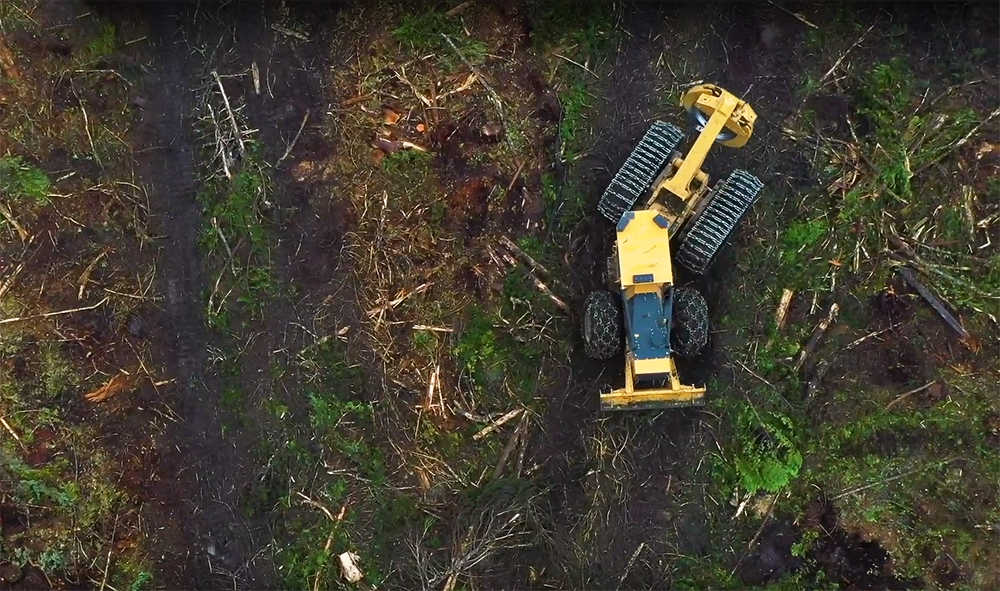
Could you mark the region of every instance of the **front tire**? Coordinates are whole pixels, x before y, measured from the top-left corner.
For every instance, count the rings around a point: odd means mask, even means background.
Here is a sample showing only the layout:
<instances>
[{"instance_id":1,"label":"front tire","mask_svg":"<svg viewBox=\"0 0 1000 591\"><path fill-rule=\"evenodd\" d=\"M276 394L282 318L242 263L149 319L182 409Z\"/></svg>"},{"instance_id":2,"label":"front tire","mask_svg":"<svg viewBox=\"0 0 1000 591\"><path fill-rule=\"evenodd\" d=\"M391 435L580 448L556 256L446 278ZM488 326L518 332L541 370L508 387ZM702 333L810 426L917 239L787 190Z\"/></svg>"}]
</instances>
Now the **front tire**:
<instances>
[{"instance_id":1,"label":"front tire","mask_svg":"<svg viewBox=\"0 0 1000 591\"><path fill-rule=\"evenodd\" d=\"M621 351L623 331L622 311L611 291L599 290L589 294L585 301L582 328L585 352L590 358L605 360L615 356Z\"/></svg>"},{"instance_id":2,"label":"front tire","mask_svg":"<svg viewBox=\"0 0 1000 591\"><path fill-rule=\"evenodd\" d=\"M671 347L678 357L687 358L694 357L701 353L707 344L709 335L708 305L703 296L696 290L692 288L675 288L673 298L672 324L671 331Z\"/></svg>"}]
</instances>

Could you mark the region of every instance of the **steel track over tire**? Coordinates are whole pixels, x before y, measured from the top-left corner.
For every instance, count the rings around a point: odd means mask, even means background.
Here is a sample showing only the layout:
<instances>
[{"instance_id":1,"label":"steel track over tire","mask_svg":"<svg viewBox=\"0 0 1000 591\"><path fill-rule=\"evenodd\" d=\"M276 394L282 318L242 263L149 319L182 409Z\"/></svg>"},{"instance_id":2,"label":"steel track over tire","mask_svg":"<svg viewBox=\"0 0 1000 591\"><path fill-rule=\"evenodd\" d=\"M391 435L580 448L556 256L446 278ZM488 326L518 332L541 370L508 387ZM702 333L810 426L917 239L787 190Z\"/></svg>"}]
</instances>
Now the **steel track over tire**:
<instances>
[{"instance_id":1,"label":"steel track over tire","mask_svg":"<svg viewBox=\"0 0 1000 591\"><path fill-rule=\"evenodd\" d=\"M735 170L714 192L702 213L690 222L690 227L684 234L676 256L677 262L693 273L700 275L704 274L714 261L716 257L756 201L763 186L762 182L753 175L743 170Z\"/></svg>"},{"instance_id":2,"label":"steel track over tire","mask_svg":"<svg viewBox=\"0 0 1000 591\"><path fill-rule=\"evenodd\" d=\"M623 324L622 311L612 292L599 290L590 293L586 299L584 306L583 325L584 348L587 355L591 358L605 360L613 357L621 351L623 336Z\"/></svg>"},{"instance_id":3,"label":"steel track over tire","mask_svg":"<svg viewBox=\"0 0 1000 591\"><path fill-rule=\"evenodd\" d=\"M671 348L678 357L690 358L698 355L707 344L709 335L709 323L707 303L701 293L692 288L674 288L673 309L671 324Z\"/></svg>"},{"instance_id":4,"label":"steel track over tire","mask_svg":"<svg viewBox=\"0 0 1000 591\"><path fill-rule=\"evenodd\" d=\"M599 202L598 211L612 223L617 224L625 212L630 210L650 187L680 144L684 136L683 132L675 125L657 120L650 127L607 187Z\"/></svg>"}]
</instances>

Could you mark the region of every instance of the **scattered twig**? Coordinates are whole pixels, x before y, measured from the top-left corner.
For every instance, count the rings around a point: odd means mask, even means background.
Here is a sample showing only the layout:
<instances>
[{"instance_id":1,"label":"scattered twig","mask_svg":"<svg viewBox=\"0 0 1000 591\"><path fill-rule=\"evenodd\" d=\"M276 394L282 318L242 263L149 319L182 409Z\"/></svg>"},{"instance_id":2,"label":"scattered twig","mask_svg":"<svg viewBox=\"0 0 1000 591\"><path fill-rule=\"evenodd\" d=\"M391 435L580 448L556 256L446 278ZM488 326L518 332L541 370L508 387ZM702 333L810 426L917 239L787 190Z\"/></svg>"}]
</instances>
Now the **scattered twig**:
<instances>
[{"instance_id":1,"label":"scattered twig","mask_svg":"<svg viewBox=\"0 0 1000 591\"><path fill-rule=\"evenodd\" d=\"M434 107L438 107L438 101L452 95L466 91L478 80L478 76L474 71L466 78L464 82L455 88L440 95L436 95L434 89L434 84L431 85L431 89L432 95L431 99Z\"/></svg>"},{"instance_id":2,"label":"scattered twig","mask_svg":"<svg viewBox=\"0 0 1000 591\"><path fill-rule=\"evenodd\" d=\"M588 67L573 60L560 54L553 54L554 56L564 60L584 70L590 74L594 77L599 79L599 76Z\"/></svg>"},{"instance_id":3,"label":"scattered twig","mask_svg":"<svg viewBox=\"0 0 1000 591\"><path fill-rule=\"evenodd\" d=\"M875 23L868 28L836 61L830 69L823 75L819 81L818 86L822 87L827 78L837 69L849 53L860 44L867 35L878 23Z\"/></svg>"},{"instance_id":4,"label":"scattered twig","mask_svg":"<svg viewBox=\"0 0 1000 591\"><path fill-rule=\"evenodd\" d=\"M114 376L105 384L99 388L85 395L84 399L89 402L102 402L116 396L129 391L137 385L138 381L138 376L122 372Z\"/></svg>"},{"instance_id":5,"label":"scattered twig","mask_svg":"<svg viewBox=\"0 0 1000 591\"><path fill-rule=\"evenodd\" d=\"M561 310L566 314L570 314L570 308L563 300L556 296L546 284L539 279L533 272L530 276L536 288L544 294Z\"/></svg>"},{"instance_id":6,"label":"scattered twig","mask_svg":"<svg viewBox=\"0 0 1000 591\"><path fill-rule=\"evenodd\" d=\"M802 16L787 9L771 1L769 3L777 8L790 15L811 28L818 29L819 27L806 19Z\"/></svg>"},{"instance_id":7,"label":"scattered twig","mask_svg":"<svg viewBox=\"0 0 1000 591\"><path fill-rule=\"evenodd\" d=\"M213 69L212 74L216 81L226 109L233 131L235 137L239 145L241 156L245 155L245 148L241 133L238 126L227 95L226 94L218 72Z\"/></svg>"},{"instance_id":8,"label":"scattered twig","mask_svg":"<svg viewBox=\"0 0 1000 591\"><path fill-rule=\"evenodd\" d=\"M13 286L16 279L23 269L25 264L21 262L9 277L0 284L0 297L1 299L12 286Z\"/></svg>"},{"instance_id":9,"label":"scattered twig","mask_svg":"<svg viewBox=\"0 0 1000 591\"><path fill-rule=\"evenodd\" d=\"M623 572L620 578L619 585L622 585L627 577L631 569L641 553L645 548L645 543L641 542L632 555Z\"/></svg>"},{"instance_id":10,"label":"scattered twig","mask_svg":"<svg viewBox=\"0 0 1000 591\"><path fill-rule=\"evenodd\" d=\"M898 396L888 403L885 408L887 410L889 409L903 400L912 395L923 391L929 388L938 382L936 380L932 380L932 381L924 385L904 393Z\"/></svg>"},{"instance_id":11,"label":"scattered twig","mask_svg":"<svg viewBox=\"0 0 1000 591\"><path fill-rule=\"evenodd\" d=\"M342 101L339 105L341 107L348 107L372 98L373 94L369 93L361 95Z\"/></svg>"},{"instance_id":12,"label":"scattered twig","mask_svg":"<svg viewBox=\"0 0 1000 591\"><path fill-rule=\"evenodd\" d=\"M109 252L110 248L104 248L98 255L86 268L81 275L79 279L78 300L83 300L84 295L87 283L88 283L91 275L99 261Z\"/></svg>"},{"instance_id":13,"label":"scattered twig","mask_svg":"<svg viewBox=\"0 0 1000 591\"><path fill-rule=\"evenodd\" d=\"M845 491L834 496L829 500L836 500L884 484L907 477L914 474L928 470L935 467L941 467L947 465L963 458L959 457L955 457L944 461L935 463L929 466L914 469L883 480L878 482L871 483Z\"/></svg>"},{"instance_id":14,"label":"scattered twig","mask_svg":"<svg viewBox=\"0 0 1000 591\"><path fill-rule=\"evenodd\" d=\"M866 334L845 346L841 351L848 351L866 340L880 335L895 329L900 326L901 323L896 323L887 328Z\"/></svg>"},{"instance_id":15,"label":"scattered twig","mask_svg":"<svg viewBox=\"0 0 1000 591\"><path fill-rule=\"evenodd\" d=\"M28 240L29 236L28 232L19 224L11 212L4 203L0 203L0 213L14 228L23 242Z\"/></svg>"},{"instance_id":16,"label":"scattered twig","mask_svg":"<svg viewBox=\"0 0 1000 591\"><path fill-rule=\"evenodd\" d=\"M302 498L302 503L312 506L321 510L332 522L337 523L338 521L329 509L321 503L312 499L301 492L297 491L297 495Z\"/></svg>"},{"instance_id":17,"label":"scattered twig","mask_svg":"<svg viewBox=\"0 0 1000 591\"><path fill-rule=\"evenodd\" d=\"M960 139L950 145L937 156L914 171L911 177L915 177L931 166L937 163L945 157L964 145L987 123L1000 115L1000 106L986 118L977 125L964 136Z\"/></svg>"},{"instance_id":18,"label":"scattered twig","mask_svg":"<svg viewBox=\"0 0 1000 591\"><path fill-rule=\"evenodd\" d=\"M525 430L526 430L530 414L524 411L517 426L511 436L502 452L497 464L492 474L492 480L498 480L502 475L509 457L515 448L518 442L522 437Z\"/></svg>"},{"instance_id":19,"label":"scattered twig","mask_svg":"<svg viewBox=\"0 0 1000 591\"><path fill-rule=\"evenodd\" d=\"M501 235L498 240L509 250L527 264L530 268L548 278L553 277L550 271L517 246L514 242L504 235Z\"/></svg>"},{"instance_id":20,"label":"scattered twig","mask_svg":"<svg viewBox=\"0 0 1000 591\"><path fill-rule=\"evenodd\" d=\"M58 311L13 318L0 319L0 325L35 319L42 318L46 318L96 309L107 302L109 298L106 297L92 306L69 309Z\"/></svg>"},{"instance_id":21,"label":"scattered twig","mask_svg":"<svg viewBox=\"0 0 1000 591\"><path fill-rule=\"evenodd\" d=\"M324 560L324 564L320 565L314 578L313 591L318 591L320 586L321 579L326 567L326 563ZM328 553L332 544L336 531L335 529L331 529L324 547L324 553Z\"/></svg>"},{"instance_id":22,"label":"scattered twig","mask_svg":"<svg viewBox=\"0 0 1000 591\"><path fill-rule=\"evenodd\" d=\"M836 302L831 305L825 318L821 321L814 330L809 340L803 348L801 352L794 368L796 372L800 370L807 357L814 351L839 310L839 306Z\"/></svg>"},{"instance_id":23,"label":"scattered twig","mask_svg":"<svg viewBox=\"0 0 1000 591\"><path fill-rule=\"evenodd\" d=\"M491 96L496 105L503 119L503 103L499 95L487 82L481 73L471 63L464 54L454 43L448 35L442 33L442 36L459 57L471 71L477 75L478 79Z\"/></svg>"},{"instance_id":24,"label":"scattered twig","mask_svg":"<svg viewBox=\"0 0 1000 591\"><path fill-rule=\"evenodd\" d=\"M967 342L971 336L970 334L947 308L941 299L935 295L921 282L917 278L912 269L904 266L897 266L896 270L910 286L914 288L922 297L937 313L958 335L963 342Z\"/></svg>"},{"instance_id":25,"label":"scattered twig","mask_svg":"<svg viewBox=\"0 0 1000 591\"><path fill-rule=\"evenodd\" d=\"M411 291L407 291L403 290L395 299L387 303L368 310L367 315L370 318L380 313L394 308L411 296L417 294L422 293L428 289L432 283L428 282L421 285Z\"/></svg>"},{"instance_id":26,"label":"scattered twig","mask_svg":"<svg viewBox=\"0 0 1000 591\"><path fill-rule=\"evenodd\" d=\"M18 435L8 423L5 419L5 417L0 416L0 422L5 428L20 445L24 447L23 443Z\"/></svg>"},{"instance_id":27,"label":"scattered twig","mask_svg":"<svg viewBox=\"0 0 1000 591\"><path fill-rule=\"evenodd\" d=\"M453 333L455 329L448 327L442 327L426 325L418 325L420 324L411 326L411 330L424 331L438 332L449 333Z\"/></svg>"},{"instance_id":28,"label":"scattered twig","mask_svg":"<svg viewBox=\"0 0 1000 591\"><path fill-rule=\"evenodd\" d=\"M736 362L748 373L765 384L772 388L776 387L770 382L750 369L745 363L737 359Z\"/></svg>"},{"instance_id":29,"label":"scattered twig","mask_svg":"<svg viewBox=\"0 0 1000 591\"><path fill-rule=\"evenodd\" d=\"M432 106L431 100L424 96L408 78L405 73L405 67L401 65L399 70L393 70L394 73L400 81L408 85L413 93L424 105L429 107Z\"/></svg>"},{"instance_id":30,"label":"scattered twig","mask_svg":"<svg viewBox=\"0 0 1000 591\"><path fill-rule=\"evenodd\" d=\"M452 17L457 15L464 11L464 10L473 3L470 1L465 1L445 12L445 16Z\"/></svg>"},{"instance_id":31,"label":"scattered twig","mask_svg":"<svg viewBox=\"0 0 1000 591\"><path fill-rule=\"evenodd\" d=\"M309 38L305 35L299 32L286 27L276 23L271 25L271 29L275 31L284 35L308 42Z\"/></svg>"},{"instance_id":32,"label":"scattered twig","mask_svg":"<svg viewBox=\"0 0 1000 591\"><path fill-rule=\"evenodd\" d=\"M524 412L524 409L520 408L509 411L485 427L474 435L473 439L477 441L486 437L498 429L503 425L515 417Z\"/></svg>"},{"instance_id":33,"label":"scattered twig","mask_svg":"<svg viewBox=\"0 0 1000 591\"><path fill-rule=\"evenodd\" d=\"M784 288L780 302L775 314L775 320L777 328L779 331L783 328L794 292L791 289Z\"/></svg>"},{"instance_id":34,"label":"scattered twig","mask_svg":"<svg viewBox=\"0 0 1000 591\"><path fill-rule=\"evenodd\" d=\"M296 134L284 153L275 164L275 169L280 165L282 161L286 159L296 144L310 116L311 110L307 110L298 130Z\"/></svg>"}]
</instances>

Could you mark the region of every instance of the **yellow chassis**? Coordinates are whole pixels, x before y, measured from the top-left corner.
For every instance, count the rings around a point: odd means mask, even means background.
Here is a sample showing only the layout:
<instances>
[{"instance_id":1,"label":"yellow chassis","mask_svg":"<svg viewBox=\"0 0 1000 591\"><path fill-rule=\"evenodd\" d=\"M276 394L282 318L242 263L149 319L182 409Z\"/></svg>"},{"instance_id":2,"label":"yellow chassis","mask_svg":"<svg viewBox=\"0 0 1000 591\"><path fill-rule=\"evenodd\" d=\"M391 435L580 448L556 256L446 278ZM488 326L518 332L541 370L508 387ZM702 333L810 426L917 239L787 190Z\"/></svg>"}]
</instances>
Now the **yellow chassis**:
<instances>
[{"instance_id":1,"label":"yellow chassis","mask_svg":"<svg viewBox=\"0 0 1000 591\"><path fill-rule=\"evenodd\" d=\"M702 114L703 129L685 157L676 157L656 180L645 211L635 212L638 217L659 214L668 219L670 228L677 228L703 205L703 197L708 193L709 177L701 168L713 144L717 142L730 147L739 148L746 144L752 134L756 116L752 108L744 101L715 85L706 84L692 87L682 96L681 105L688 111L696 110ZM601 410L634 410L704 405L705 388L681 384L673 358L646 360L639 363L652 373L668 376L663 387L636 389L636 360L631 352L626 352L625 386L600 395ZM669 252L669 235L648 235L637 237L646 256L640 256L636 246L625 246L630 241L618 232L621 289L632 295L638 290L659 289L673 281ZM627 278L638 272L655 271L659 285L632 286ZM675 203L665 205L658 198L664 191ZM640 271L635 266L650 267ZM620 260L624 254L629 261Z\"/></svg>"}]
</instances>

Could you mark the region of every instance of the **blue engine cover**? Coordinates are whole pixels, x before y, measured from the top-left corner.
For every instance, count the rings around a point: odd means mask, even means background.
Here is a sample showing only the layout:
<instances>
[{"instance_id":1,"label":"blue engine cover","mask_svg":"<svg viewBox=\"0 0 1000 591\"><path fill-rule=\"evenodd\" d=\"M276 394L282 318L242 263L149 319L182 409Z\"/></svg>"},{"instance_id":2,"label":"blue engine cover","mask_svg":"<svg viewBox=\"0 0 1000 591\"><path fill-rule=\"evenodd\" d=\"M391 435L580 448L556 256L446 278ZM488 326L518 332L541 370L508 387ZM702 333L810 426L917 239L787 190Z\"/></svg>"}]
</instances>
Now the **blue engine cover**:
<instances>
[{"instance_id":1,"label":"blue engine cover","mask_svg":"<svg viewBox=\"0 0 1000 591\"><path fill-rule=\"evenodd\" d=\"M627 301L625 319L627 334L631 350L637 359L667 358L671 355L670 338L670 320L672 312L672 287L667 287L665 299L656 293L648 293L638 294Z\"/></svg>"}]
</instances>

